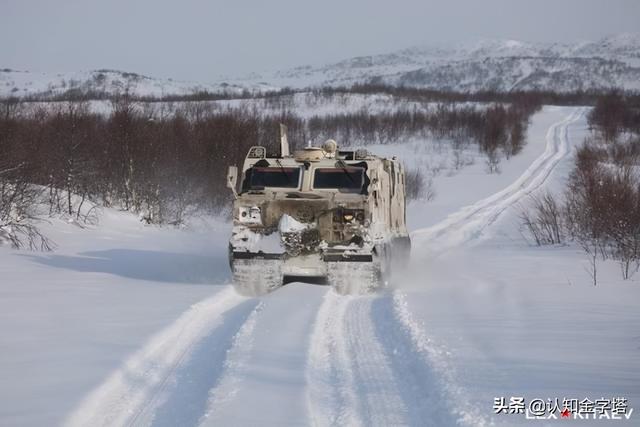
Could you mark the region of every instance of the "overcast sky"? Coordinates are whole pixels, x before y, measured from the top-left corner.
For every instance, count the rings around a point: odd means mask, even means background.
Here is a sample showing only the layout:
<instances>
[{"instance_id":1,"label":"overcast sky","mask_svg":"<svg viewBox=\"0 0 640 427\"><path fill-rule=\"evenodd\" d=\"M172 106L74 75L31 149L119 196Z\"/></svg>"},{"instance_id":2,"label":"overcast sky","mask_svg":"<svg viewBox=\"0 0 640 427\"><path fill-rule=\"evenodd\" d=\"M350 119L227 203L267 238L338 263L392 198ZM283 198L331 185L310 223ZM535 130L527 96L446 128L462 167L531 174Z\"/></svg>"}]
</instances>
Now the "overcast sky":
<instances>
[{"instance_id":1,"label":"overcast sky","mask_svg":"<svg viewBox=\"0 0 640 427\"><path fill-rule=\"evenodd\" d=\"M388 52L396 49L429 43L454 42L480 38L506 38L533 41L568 41L591 40L617 32L640 32L640 0L339 0L174 0L0 0L0 68L43 71L70 71L110 68L184 80L214 81L218 75L238 75L311 63L320 64L354 56Z\"/></svg>"}]
</instances>

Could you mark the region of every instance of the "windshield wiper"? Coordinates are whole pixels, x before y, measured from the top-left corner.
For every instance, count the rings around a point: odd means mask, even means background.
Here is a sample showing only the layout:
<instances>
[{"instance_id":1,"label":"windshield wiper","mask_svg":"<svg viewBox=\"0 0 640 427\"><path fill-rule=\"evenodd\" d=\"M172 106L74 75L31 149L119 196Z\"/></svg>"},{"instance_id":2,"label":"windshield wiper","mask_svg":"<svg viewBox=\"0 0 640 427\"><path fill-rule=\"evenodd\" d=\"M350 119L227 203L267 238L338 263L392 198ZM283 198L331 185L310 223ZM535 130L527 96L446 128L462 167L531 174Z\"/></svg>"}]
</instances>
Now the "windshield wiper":
<instances>
[{"instance_id":1,"label":"windshield wiper","mask_svg":"<svg viewBox=\"0 0 640 427\"><path fill-rule=\"evenodd\" d=\"M352 184L356 184L356 183L350 173L348 172L346 164L341 160L336 161L336 165L340 167L346 175L351 182Z\"/></svg>"},{"instance_id":2,"label":"windshield wiper","mask_svg":"<svg viewBox=\"0 0 640 427\"><path fill-rule=\"evenodd\" d=\"M287 182L291 181L289 176L285 170L280 160L278 159L277 158L276 163L279 165L281 173L287 178Z\"/></svg>"}]
</instances>

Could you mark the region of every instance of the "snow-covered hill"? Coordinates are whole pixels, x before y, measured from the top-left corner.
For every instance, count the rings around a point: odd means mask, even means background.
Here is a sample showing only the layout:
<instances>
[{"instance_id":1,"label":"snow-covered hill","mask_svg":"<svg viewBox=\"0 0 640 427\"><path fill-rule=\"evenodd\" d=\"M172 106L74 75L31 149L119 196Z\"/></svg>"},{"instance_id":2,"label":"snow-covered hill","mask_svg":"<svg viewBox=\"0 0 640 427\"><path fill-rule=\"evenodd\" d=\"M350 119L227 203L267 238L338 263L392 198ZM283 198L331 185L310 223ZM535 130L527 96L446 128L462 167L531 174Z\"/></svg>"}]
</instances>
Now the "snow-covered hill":
<instances>
[{"instance_id":1,"label":"snow-covered hill","mask_svg":"<svg viewBox=\"0 0 640 427\"><path fill-rule=\"evenodd\" d=\"M205 91L218 93L222 92L239 93L246 89L262 91L276 89L265 84L244 82L240 85L230 84L224 82L210 83L202 83L155 78L135 73L112 70L102 70L59 73L51 73L20 71L9 69L0 69L0 97L13 96L55 96L70 91L79 93L112 94L128 92L140 96L151 96L160 97L170 95L187 95Z\"/></svg>"},{"instance_id":2,"label":"snow-covered hill","mask_svg":"<svg viewBox=\"0 0 640 427\"><path fill-rule=\"evenodd\" d=\"M0 96L51 95L61 94L71 89L79 92L112 93L128 91L136 95L147 96L185 95L202 91L239 93L244 90L263 91L285 87L302 88L306 87L351 85L355 83L380 83L425 88L465 91L492 90L502 91L535 89L559 91L617 88L640 90L640 34L619 34L596 41L571 44L549 43L533 43L511 40L477 40L463 44L422 46L374 56L361 56L322 66L309 65L260 74L253 72L245 78L227 79L203 83L178 81L148 77L139 74L108 70L50 74L0 69Z\"/></svg>"},{"instance_id":3,"label":"snow-covered hill","mask_svg":"<svg viewBox=\"0 0 640 427\"><path fill-rule=\"evenodd\" d=\"M573 44L543 43L530 43L512 40L482 40L450 46L422 46L382 55L357 57L320 67L305 66L278 72L271 77L265 76L260 77L279 86L340 85L368 82L439 89L470 90L494 89L499 90L528 89L541 89L563 91L617 87L635 90L640 89L640 34L619 34L596 41Z\"/></svg>"}]
</instances>

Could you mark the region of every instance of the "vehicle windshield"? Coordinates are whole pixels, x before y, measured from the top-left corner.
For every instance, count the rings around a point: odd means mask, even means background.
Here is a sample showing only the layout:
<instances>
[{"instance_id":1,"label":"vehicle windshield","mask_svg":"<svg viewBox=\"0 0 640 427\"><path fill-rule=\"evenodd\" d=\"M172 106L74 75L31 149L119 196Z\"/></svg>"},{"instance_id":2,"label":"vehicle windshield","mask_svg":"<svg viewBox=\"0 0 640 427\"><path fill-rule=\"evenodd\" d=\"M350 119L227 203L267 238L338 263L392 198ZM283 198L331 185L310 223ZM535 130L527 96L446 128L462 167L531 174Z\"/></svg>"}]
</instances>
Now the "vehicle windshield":
<instances>
[{"instance_id":1,"label":"vehicle windshield","mask_svg":"<svg viewBox=\"0 0 640 427\"><path fill-rule=\"evenodd\" d=\"M360 167L346 167L342 168L319 168L315 170L313 185L314 189L336 189L343 192L359 192L362 190L364 178L364 169Z\"/></svg>"},{"instance_id":2,"label":"vehicle windshield","mask_svg":"<svg viewBox=\"0 0 640 427\"><path fill-rule=\"evenodd\" d=\"M299 184L300 168L284 167L254 167L246 172L250 173L249 184L250 189L262 189L266 187L289 188L298 188Z\"/></svg>"}]
</instances>

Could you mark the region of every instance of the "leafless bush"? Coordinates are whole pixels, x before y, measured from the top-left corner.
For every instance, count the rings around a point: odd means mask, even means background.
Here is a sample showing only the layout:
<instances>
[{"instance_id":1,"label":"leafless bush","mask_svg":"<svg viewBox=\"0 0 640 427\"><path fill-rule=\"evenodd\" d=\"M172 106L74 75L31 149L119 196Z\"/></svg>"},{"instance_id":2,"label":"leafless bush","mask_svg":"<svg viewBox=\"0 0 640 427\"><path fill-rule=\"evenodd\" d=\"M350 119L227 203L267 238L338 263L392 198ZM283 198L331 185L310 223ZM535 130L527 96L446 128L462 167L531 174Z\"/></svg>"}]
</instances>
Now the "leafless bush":
<instances>
[{"instance_id":1,"label":"leafless bush","mask_svg":"<svg viewBox=\"0 0 640 427\"><path fill-rule=\"evenodd\" d=\"M591 111L588 118L590 126L607 142L615 142L621 133L626 132L640 133L640 108L636 103L635 106L631 97L617 91L615 91L598 98L593 109Z\"/></svg>"},{"instance_id":2,"label":"leafless bush","mask_svg":"<svg viewBox=\"0 0 640 427\"><path fill-rule=\"evenodd\" d=\"M570 178L567 194L567 220L570 225L573 237L580 242L592 259L594 282L596 257L615 259L619 262L623 278L628 279L637 271L640 264L640 181L637 172L640 161L640 140L638 136L640 132L640 108L633 98L617 92L613 92L598 99L588 118L590 126L595 132L596 138L593 138L579 150L576 161L576 166ZM624 133L631 134L626 141L621 141L621 137Z\"/></svg>"},{"instance_id":3,"label":"leafless bush","mask_svg":"<svg viewBox=\"0 0 640 427\"><path fill-rule=\"evenodd\" d=\"M531 204L521 212L520 217L523 225L530 236L538 246L543 245L563 243L564 239L563 214L562 207L551 193L547 192L541 195L531 197Z\"/></svg>"},{"instance_id":4,"label":"leafless bush","mask_svg":"<svg viewBox=\"0 0 640 427\"><path fill-rule=\"evenodd\" d=\"M432 177L430 176L426 176L421 170L416 168L417 169L408 169L405 173L405 184L406 196L408 200L424 200L431 201L436 195Z\"/></svg>"},{"instance_id":5,"label":"leafless bush","mask_svg":"<svg viewBox=\"0 0 640 427\"><path fill-rule=\"evenodd\" d=\"M623 278L627 279L636 271L640 256L640 181L630 168L616 166L598 150L588 144L579 150L574 170L570 176L566 197L565 210L567 228L572 238L582 246L591 258L595 277L595 266L596 258L613 259L620 262Z\"/></svg>"},{"instance_id":6,"label":"leafless bush","mask_svg":"<svg viewBox=\"0 0 640 427\"><path fill-rule=\"evenodd\" d=\"M612 259L618 261L624 279L629 279L640 267L640 179L635 168L632 155L637 148L615 142L599 143L597 139L589 139L577 152L575 166L569 177L563 201L559 202L548 193L532 199L532 206L521 214L522 224L537 245L561 243L568 238L580 245L588 256L589 262L589 271L595 286L598 280L598 260ZM632 159L625 159L622 153L629 153Z\"/></svg>"},{"instance_id":7,"label":"leafless bush","mask_svg":"<svg viewBox=\"0 0 640 427\"><path fill-rule=\"evenodd\" d=\"M33 250L50 250L54 244L44 236L34 224L36 220L34 213L34 208L37 204L39 195L39 189L20 178L20 171L21 167L7 168L0 167L0 241L8 241L16 248L28 247Z\"/></svg>"},{"instance_id":8,"label":"leafless bush","mask_svg":"<svg viewBox=\"0 0 640 427\"><path fill-rule=\"evenodd\" d=\"M500 174L500 156L496 149L492 149L491 151L487 152L487 157L485 162L486 168L487 173L492 174Z\"/></svg>"},{"instance_id":9,"label":"leafless bush","mask_svg":"<svg viewBox=\"0 0 640 427\"><path fill-rule=\"evenodd\" d=\"M608 147L608 155L617 167L627 169L640 166L640 137L635 137L623 142L617 141L612 144Z\"/></svg>"},{"instance_id":10,"label":"leafless bush","mask_svg":"<svg viewBox=\"0 0 640 427\"><path fill-rule=\"evenodd\" d=\"M32 250L47 251L51 251L55 246L52 241L42 234L38 228L32 223L24 221L17 221L0 227L0 241L5 240L9 241L14 248L21 249L26 247Z\"/></svg>"}]
</instances>

